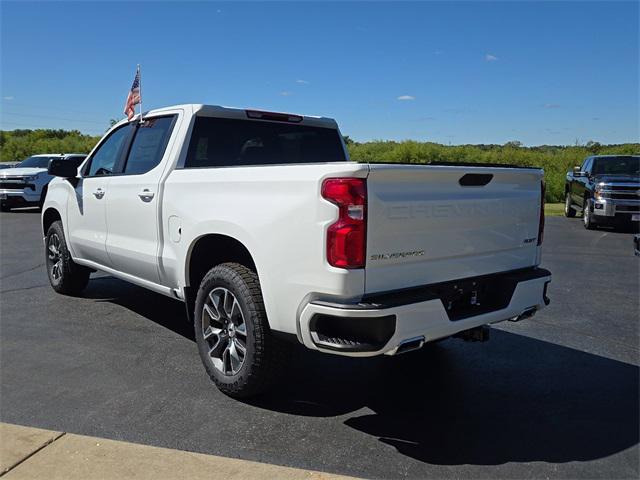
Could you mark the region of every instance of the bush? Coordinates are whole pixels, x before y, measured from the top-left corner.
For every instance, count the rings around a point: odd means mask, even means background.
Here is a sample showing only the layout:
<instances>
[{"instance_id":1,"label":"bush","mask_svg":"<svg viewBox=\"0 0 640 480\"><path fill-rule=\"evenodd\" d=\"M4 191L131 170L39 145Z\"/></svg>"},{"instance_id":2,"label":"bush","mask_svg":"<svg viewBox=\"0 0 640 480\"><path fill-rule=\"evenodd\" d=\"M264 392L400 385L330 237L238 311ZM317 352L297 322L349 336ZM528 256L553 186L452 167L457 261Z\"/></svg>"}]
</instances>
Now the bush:
<instances>
[{"instance_id":1,"label":"bush","mask_svg":"<svg viewBox=\"0 0 640 480\"><path fill-rule=\"evenodd\" d=\"M71 131L61 130L40 129L38 130L24 130L0 131L0 161L20 161L34 154L81 153L88 153L101 137L85 135L76 130Z\"/></svg>"}]
</instances>

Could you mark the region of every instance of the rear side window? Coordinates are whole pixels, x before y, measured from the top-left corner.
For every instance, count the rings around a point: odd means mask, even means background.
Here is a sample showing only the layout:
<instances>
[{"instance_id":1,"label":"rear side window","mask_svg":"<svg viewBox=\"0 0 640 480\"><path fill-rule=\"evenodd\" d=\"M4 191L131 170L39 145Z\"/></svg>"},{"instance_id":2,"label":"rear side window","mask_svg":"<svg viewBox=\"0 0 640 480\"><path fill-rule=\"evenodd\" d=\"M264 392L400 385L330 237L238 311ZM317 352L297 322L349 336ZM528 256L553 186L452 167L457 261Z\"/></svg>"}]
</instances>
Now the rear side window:
<instances>
[{"instance_id":1,"label":"rear side window","mask_svg":"<svg viewBox=\"0 0 640 480\"><path fill-rule=\"evenodd\" d=\"M346 160L340 137L337 129L307 126L296 124L249 120L200 117L196 119L184 168L301 163L312 163L342 161Z\"/></svg>"},{"instance_id":2,"label":"rear side window","mask_svg":"<svg viewBox=\"0 0 640 480\"><path fill-rule=\"evenodd\" d=\"M128 174L142 174L149 171L159 164L163 156L172 128L175 116L148 119L139 125L130 149L123 173Z\"/></svg>"}]
</instances>

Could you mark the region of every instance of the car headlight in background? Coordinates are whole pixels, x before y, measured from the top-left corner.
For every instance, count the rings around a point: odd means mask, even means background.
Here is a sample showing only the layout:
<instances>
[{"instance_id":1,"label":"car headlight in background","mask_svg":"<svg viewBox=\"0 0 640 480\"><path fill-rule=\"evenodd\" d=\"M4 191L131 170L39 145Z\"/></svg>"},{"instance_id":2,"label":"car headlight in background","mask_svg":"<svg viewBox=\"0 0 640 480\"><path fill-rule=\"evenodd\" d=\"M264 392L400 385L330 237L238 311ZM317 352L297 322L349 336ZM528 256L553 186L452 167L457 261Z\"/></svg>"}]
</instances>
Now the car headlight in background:
<instances>
[{"instance_id":1,"label":"car headlight in background","mask_svg":"<svg viewBox=\"0 0 640 480\"><path fill-rule=\"evenodd\" d=\"M23 177L26 182L30 182L34 181L38 178L39 174L35 174L37 175L32 175Z\"/></svg>"},{"instance_id":2,"label":"car headlight in background","mask_svg":"<svg viewBox=\"0 0 640 480\"><path fill-rule=\"evenodd\" d=\"M604 196L603 192L604 186L599 184L595 186L595 195L596 200L601 200L605 197Z\"/></svg>"}]
</instances>

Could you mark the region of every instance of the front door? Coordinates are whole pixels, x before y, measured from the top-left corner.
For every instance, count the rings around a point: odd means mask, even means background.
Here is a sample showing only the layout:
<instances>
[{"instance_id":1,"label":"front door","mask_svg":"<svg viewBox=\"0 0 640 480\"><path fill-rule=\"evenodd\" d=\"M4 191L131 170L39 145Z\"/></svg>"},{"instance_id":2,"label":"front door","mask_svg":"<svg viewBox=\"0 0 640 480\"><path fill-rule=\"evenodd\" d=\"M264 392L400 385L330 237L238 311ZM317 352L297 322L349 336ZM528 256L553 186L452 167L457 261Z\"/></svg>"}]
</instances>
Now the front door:
<instances>
[{"instance_id":1,"label":"front door","mask_svg":"<svg viewBox=\"0 0 640 480\"><path fill-rule=\"evenodd\" d=\"M106 212L108 229L106 249L113 266L117 270L159 284L158 256L159 252L159 206L160 196L159 187L166 163L162 161L166 150L177 115L171 115L153 118L148 118L142 123L135 126L136 130L130 149L119 174L112 178L109 187L109 199Z\"/></svg>"},{"instance_id":2,"label":"front door","mask_svg":"<svg viewBox=\"0 0 640 480\"><path fill-rule=\"evenodd\" d=\"M75 257L95 262L106 267L112 266L106 250L107 227L106 220L106 204L109 200L109 186L116 164L127 144L131 131L130 125L125 125L110 133L94 151L83 167L81 175L75 188L75 198L70 198L68 202L67 215L67 233L72 250Z\"/></svg>"},{"instance_id":3,"label":"front door","mask_svg":"<svg viewBox=\"0 0 640 480\"><path fill-rule=\"evenodd\" d=\"M572 187L573 203L579 207L582 208L585 196L586 186L589 181L589 177L585 175L587 175L591 167L592 163L592 158L588 157L583 163L580 170L584 172L585 176L579 177L576 178Z\"/></svg>"}]
</instances>

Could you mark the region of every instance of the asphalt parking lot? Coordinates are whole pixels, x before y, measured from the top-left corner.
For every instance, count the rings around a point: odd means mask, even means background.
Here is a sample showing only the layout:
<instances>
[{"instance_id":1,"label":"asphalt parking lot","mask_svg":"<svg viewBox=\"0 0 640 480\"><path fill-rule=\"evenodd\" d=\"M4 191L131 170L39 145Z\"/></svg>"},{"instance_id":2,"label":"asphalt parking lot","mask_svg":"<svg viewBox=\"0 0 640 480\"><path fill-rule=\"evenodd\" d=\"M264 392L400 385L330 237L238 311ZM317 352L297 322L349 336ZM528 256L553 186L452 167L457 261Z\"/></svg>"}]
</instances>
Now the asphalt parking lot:
<instances>
[{"instance_id":1,"label":"asphalt parking lot","mask_svg":"<svg viewBox=\"0 0 640 480\"><path fill-rule=\"evenodd\" d=\"M543 263L554 275L549 294L553 303L534 318L517 324L507 323L493 329L490 342L481 345L449 339L415 355L367 360L344 359L298 350L280 388L268 396L245 404L220 394L203 371L182 304L104 275L94 279L81 299L59 296L49 287L44 267L38 212L0 213L0 421L49 429L355 476L394 478L638 478L639 330L639 286L640 258L634 257L631 234L583 229L580 219L548 218Z\"/></svg>"}]
</instances>

